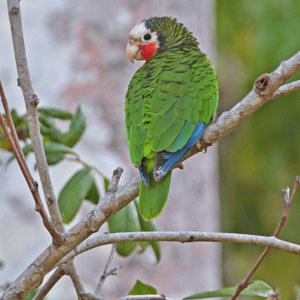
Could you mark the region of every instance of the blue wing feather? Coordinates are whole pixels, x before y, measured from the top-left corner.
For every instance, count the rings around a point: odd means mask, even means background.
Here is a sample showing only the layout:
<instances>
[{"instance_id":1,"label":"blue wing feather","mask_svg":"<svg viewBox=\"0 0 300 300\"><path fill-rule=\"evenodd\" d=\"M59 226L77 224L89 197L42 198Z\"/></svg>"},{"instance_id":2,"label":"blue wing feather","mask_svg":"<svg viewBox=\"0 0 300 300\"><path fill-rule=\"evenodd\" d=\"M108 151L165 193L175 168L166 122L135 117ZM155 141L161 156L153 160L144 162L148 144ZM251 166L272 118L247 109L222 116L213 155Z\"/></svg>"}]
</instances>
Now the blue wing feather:
<instances>
[{"instance_id":1,"label":"blue wing feather","mask_svg":"<svg viewBox=\"0 0 300 300\"><path fill-rule=\"evenodd\" d=\"M202 122L201 123L197 123L189 139L183 148L180 149L175 152L170 152L164 151L161 153L163 158L167 161L163 163L164 164L157 169L159 170L154 171L154 177L156 181L160 180L186 155L201 137L202 136L207 125L206 123Z\"/></svg>"}]
</instances>

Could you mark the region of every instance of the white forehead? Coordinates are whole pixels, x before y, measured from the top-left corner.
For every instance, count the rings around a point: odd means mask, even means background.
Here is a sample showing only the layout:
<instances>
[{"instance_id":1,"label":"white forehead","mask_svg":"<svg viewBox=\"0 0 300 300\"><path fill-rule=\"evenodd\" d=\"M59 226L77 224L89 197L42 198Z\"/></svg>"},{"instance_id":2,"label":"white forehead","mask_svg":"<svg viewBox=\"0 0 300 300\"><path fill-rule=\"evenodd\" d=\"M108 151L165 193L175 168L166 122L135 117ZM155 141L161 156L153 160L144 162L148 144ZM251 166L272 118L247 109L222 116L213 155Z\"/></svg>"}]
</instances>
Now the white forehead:
<instances>
[{"instance_id":1,"label":"white forehead","mask_svg":"<svg viewBox=\"0 0 300 300\"><path fill-rule=\"evenodd\" d=\"M148 30L145 24L145 21L141 22L141 23L136 25L130 32L129 37L135 39L140 39L144 34L149 33L150 33L150 32L149 28Z\"/></svg>"}]
</instances>

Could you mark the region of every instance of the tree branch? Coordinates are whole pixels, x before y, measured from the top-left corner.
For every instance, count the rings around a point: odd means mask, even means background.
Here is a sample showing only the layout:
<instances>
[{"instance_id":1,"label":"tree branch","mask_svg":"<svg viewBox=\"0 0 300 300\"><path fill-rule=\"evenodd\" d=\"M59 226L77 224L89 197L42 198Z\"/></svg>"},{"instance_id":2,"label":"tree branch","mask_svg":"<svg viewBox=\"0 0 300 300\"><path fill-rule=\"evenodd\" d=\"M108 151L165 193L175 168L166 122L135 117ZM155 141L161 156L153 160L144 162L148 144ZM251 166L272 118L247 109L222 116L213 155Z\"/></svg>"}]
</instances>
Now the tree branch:
<instances>
[{"instance_id":1,"label":"tree branch","mask_svg":"<svg viewBox=\"0 0 300 300\"><path fill-rule=\"evenodd\" d=\"M3 129L6 136L18 163L34 199L36 205L35 210L40 213L44 225L52 237L55 245L59 244L62 240L61 236L55 229L52 222L48 217L40 197L37 187L28 172L21 159L18 152L17 148L9 131L5 120L0 113L0 125ZM7 115L10 116L10 113ZM13 129L10 130L13 131Z\"/></svg>"},{"instance_id":2,"label":"tree branch","mask_svg":"<svg viewBox=\"0 0 300 300\"><path fill-rule=\"evenodd\" d=\"M94 294L95 296L99 296L98 295L103 284L106 278L110 275L116 274L114 272L122 266L119 266L113 269L109 270L107 269L109 268L113 258L113 256L116 250L117 244L115 244L117 243L113 244L110 255L104 270L102 275L101 276L95 291Z\"/></svg>"},{"instance_id":3,"label":"tree branch","mask_svg":"<svg viewBox=\"0 0 300 300\"><path fill-rule=\"evenodd\" d=\"M176 232L170 231L165 232L132 232L105 234L89 239L77 247L76 250L71 252L58 263L58 265L65 263L69 259L73 258L78 255L84 252L97 247L109 244L127 242L156 241L160 241L179 242L183 243L190 242L218 242L233 243L250 244L269 247L300 255L300 245L295 244L280 240L273 236L269 237L253 235L229 233L207 232L180 231Z\"/></svg>"},{"instance_id":4,"label":"tree branch","mask_svg":"<svg viewBox=\"0 0 300 300\"><path fill-rule=\"evenodd\" d=\"M46 201L54 227L60 232L64 232L64 229L61 217L53 189L42 141L39 124L37 107L39 100L33 89L31 82L27 60L22 26L21 13L18 2L14 0L8 0L8 9L15 55L18 77L18 82L22 90L26 106L27 116L30 136L37 165ZM11 7L19 8L17 9L11 9Z\"/></svg>"},{"instance_id":5,"label":"tree branch","mask_svg":"<svg viewBox=\"0 0 300 300\"><path fill-rule=\"evenodd\" d=\"M65 275L65 271L60 267L59 266L51 276L47 282L39 291L35 296L33 299L34 300L43 300L44 298L58 281Z\"/></svg>"},{"instance_id":6,"label":"tree branch","mask_svg":"<svg viewBox=\"0 0 300 300\"><path fill-rule=\"evenodd\" d=\"M274 95L272 99L270 100L272 100L281 96L295 91L300 90L300 80L294 82L281 86Z\"/></svg>"},{"instance_id":7,"label":"tree branch","mask_svg":"<svg viewBox=\"0 0 300 300\"><path fill-rule=\"evenodd\" d=\"M12 119L8 104L4 91L1 81L0 79L0 91L1 99L5 112L8 122L11 132L12 137L18 153L20 157L28 175L29 176L31 181L34 186L37 186L37 184L34 180L32 176L28 167L27 162L24 155L20 145L16 130Z\"/></svg>"},{"instance_id":8,"label":"tree branch","mask_svg":"<svg viewBox=\"0 0 300 300\"><path fill-rule=\"evenodd\" d=\"M293 191L291 197L289 197L289 189L288 187L282 191L282 198L284 202L284 211L280 221L277 227L273 236L277 237L281 230L287 219L287 216L295 195L298 186L300 182L300 179L298 175L295 180ZM253 267L242 282L239 283L237 288L231 298L231 300L235 300L243 290L249 286L252 282L250 280L253 275L262 262L265 257L269 251L271 247L267 246Z\"/></svg>"},{"instance_id":9,"label":"tree branch","mask_svg":"<svg viewBox=\"0 0 300 300\"><path fill-rule=\"evenodd\" d=\"M26 107L29 131L37 166L43 189L47 205L52 221L51 225L53 224L55 229L55 233L62 233L65 231L58 205L54 192L50 176L49 168L47 163L39 126L37 106L39 104L39 100L32 87L26 54L22 25L21 12L18 0L8 0L8 11L11 28L14 49L18 76L18 84L22 90ZM57 234L56 240L53 237L53 247L60 246L63 241L62 237ZM44 277L37 276L36 281L31 289L40 285ZM73 261L68 264L70 270L77 274ZM22 289L21 292L23 294Z\"/></svg>"}]
</instances>

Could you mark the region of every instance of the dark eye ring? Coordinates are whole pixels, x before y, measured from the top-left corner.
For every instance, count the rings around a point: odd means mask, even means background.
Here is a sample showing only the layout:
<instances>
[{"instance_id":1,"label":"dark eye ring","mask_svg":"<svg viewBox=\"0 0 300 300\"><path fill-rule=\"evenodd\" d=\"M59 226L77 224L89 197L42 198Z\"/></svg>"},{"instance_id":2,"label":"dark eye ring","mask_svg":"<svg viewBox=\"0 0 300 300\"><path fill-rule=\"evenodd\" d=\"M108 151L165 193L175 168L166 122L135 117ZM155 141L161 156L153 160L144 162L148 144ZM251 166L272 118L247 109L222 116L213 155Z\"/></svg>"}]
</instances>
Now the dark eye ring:
<instances>
[{"instance_id":1,"label":"dark eye ring","mask_svg":"<svg viewBox=\"0 0 300 300\"><path fill-rule=\"evenodd\" d=\"M146 34L142 37L146 40L150 40L152 36L150 36L152 35L148 33Z\"/></svg>"}]
</instances>

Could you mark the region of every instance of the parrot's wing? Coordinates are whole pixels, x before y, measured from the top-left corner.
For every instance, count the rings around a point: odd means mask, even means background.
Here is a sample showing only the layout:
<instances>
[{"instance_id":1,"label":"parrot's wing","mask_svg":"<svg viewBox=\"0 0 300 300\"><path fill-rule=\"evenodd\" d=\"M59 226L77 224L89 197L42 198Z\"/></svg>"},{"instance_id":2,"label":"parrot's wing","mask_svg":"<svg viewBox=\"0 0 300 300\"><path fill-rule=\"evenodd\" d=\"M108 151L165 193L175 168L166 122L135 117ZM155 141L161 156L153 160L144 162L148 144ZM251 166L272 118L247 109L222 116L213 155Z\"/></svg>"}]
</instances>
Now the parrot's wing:
<instances>
[{"instance_id":1,"label":"parrot's wing","mask_svg":"<svg viewBox=\"0 0 300 300\"><path fill-rule=\"evenodd\" d=\"M170 63L165 68L160 77L158 85L152 96L152 101L151 108L153 116L148 129L148 137L152 139L152 150L159 153L157 156L154 173L155 180L159 180L181 160L202 135L206 126L213 117L218 103L218 89L217 85L216 74L210 62L206 56L196 51L174 62L174 58L167 59L165 63Z\"/></svg>"},{"instance_id":2,"label":"parrot's wing","mask_svg":"<svg viewBox=\"0 0 300 300\"><path fill-rule=\"evenodd\" d=\"M147 134L143 124L143 79L136 74L132 79L129 86L126 96L125 105L125 113L126 111L125 122L127 135L129 148L130 157L133 164L137 167L141 166L143 155L143 149L145 142L147 138Z\"/></svg>"}]
</instances>

